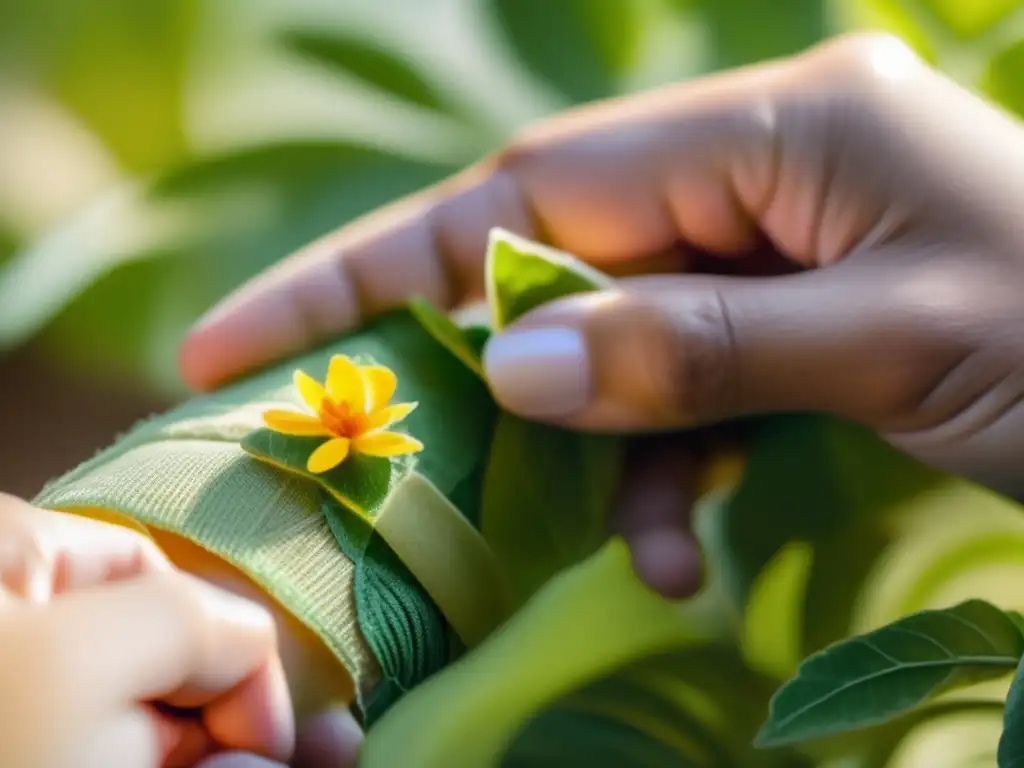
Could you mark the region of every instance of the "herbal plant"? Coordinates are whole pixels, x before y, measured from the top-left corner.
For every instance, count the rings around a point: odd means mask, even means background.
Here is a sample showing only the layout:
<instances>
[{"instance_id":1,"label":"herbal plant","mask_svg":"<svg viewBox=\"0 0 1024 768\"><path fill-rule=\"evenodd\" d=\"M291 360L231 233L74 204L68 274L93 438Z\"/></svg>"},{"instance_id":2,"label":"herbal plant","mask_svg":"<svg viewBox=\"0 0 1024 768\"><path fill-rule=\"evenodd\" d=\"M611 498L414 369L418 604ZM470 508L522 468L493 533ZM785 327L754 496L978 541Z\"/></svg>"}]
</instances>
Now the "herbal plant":
<instances>
[{"instance_id":1,"label":"herbal plant","mask_svg":"<svg viewBox=\"0 0 1024 768\"><path fill-rule=\"evenodd\" d=\"M509 571L515 616L497 635L402 699L371 728L367 764L449 766L482 754L508 765L862 766L1017 765L1021 737L1020 622L1024 520L1017 505L984 489L921 467L859 427L835 419L798 415L751 420L742 477L702 498L696 521L708 558L708 586L698 599L672 607L631 583L623 547L602 542L599 503L614 479L615 441L588 441L500 414L491 449L509 469L482 477L481 533ZM181 146L180 80L188 41L159 38L167 60L155 66L146 98L166 100L134 115L98 107L85 97L102 77L118 82L115 67L100 67L108 42L70 51L54 86L138 177L0 265L0 346L11 347L41 332L71 359L95 359L173 390L173 346L188 323L223 293L311 238L369 209L439 179L507 139L518 120L495 126L472 96L449 86L438 73L375 37L318 32L310 25L281 32L281 53L353 81L482 139L462 155L432 156L333 139L280 141L194 159ZM803 49L841 28L881 25L902 35L933 63L1024 115L1024 16L1018 0L786 0L770 4L743 0L481 0L496 49L523 71L551 109ZM532 305L603 279L532 245L504 238L491 256L495 330ZM429 306L411 306L426 330L477 376L483 332L459 330ZM152 3L175 11L152 28L185 35L194 5ZM502 291L502 270L536 279L536 292ZM397 657L389 660L395 689L418 677ZM510 505L505 488L523 489L529 504ZM357 547L365 531L340 531L337 536Z\"/></svg>"},{"instance_id":2,"label":"herbal plant","mask_svg":"<svg viewBox=\"0 0 1024 768\"><path fill-rule=\"evenodd\" d=\"M742 480L704 499L702 536L710 557L711 588L694 603L675 606L640 589L615 543L602 547L605 514L613 497L620 445L616 439L572 434L500 414L494 430L480 505L480 530L517 596L518 609L498 635L400 701L369 737L367 764L446 765L456 744L467 765L539 766L574 764L723 766L907 765L915 731L958 716L998 717L1004 705L984 684L1009 679L1024 657L1024 618L978 598L910 612L867 632L852 631L857 599L840 577L857 571L884 579L895 574L886 559L921 538L899 532L900 507L919 505L912 518L956 509L951 500L1017 520L1019 508L972 485L920 467L860 429L819 417L751 420L754 442ZM520 314L555 298L604 286L607 279L568 256L496 231L488 255L488 293L494 333ZM1023 759L1020 703L1024 684L1015 680L1007 698L1003 734L979 734L959 752L929 758L928 765L963 765L969 756L1010 767ZM444 347L479 374L478 343L422 301L414 303L414 314ZM869 487L860 494L834 477L860 461ZM926 600L929 578L918 579L909 591ZM791 513L778 514L772 502L794 503ZM967 550L978 547L987 534L975 532ZM804 609L802 621L784 612ZM780 618L797 625L783 632Z\"/></svg>"}]
</instances>

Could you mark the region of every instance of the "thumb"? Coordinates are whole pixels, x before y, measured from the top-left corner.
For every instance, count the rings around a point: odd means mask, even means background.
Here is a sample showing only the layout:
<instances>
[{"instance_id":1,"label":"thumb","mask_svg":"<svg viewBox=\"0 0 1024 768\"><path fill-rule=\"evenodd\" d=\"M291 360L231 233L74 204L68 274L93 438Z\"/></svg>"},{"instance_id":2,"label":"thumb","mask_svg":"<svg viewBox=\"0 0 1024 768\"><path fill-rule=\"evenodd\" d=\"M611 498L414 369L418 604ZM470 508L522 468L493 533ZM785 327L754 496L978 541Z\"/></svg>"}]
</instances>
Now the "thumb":
<instances>
[{"instance_id":1,"label":"thumb","mask_svg":"<svg viewBox=\"0 0 1024 768\"><path fill-rule=\"evenodd\" d=\"M914 302L910 282L885 265L844 263L824 269L777 277L650 276L620 281L613 290L571 297L537 309L491 340L483 359L496 397L505 408L523 416L579 429L617 432L682 428L754 413L794 410L830 412L877 426L892 426L915 399L922 397L958 354L935 326L936 312Z\"/></svg>"}]
</instances>

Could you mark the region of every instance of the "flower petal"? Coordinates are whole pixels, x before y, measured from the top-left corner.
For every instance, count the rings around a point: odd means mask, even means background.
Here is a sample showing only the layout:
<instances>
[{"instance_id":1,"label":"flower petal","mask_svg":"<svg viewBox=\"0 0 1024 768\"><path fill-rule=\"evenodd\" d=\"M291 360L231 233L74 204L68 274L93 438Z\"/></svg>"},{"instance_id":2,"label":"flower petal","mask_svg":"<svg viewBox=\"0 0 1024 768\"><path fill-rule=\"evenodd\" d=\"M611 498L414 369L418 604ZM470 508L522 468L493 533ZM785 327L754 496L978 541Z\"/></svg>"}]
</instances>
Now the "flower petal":
<instances>
[{"instance_id":1,"label":"flower petal","mask_svg":"<svg viewBox=\"0 0 1024 768\"><path fill-rule=\"evenodd\" d=\"M367 396L366 411L370 412L387 406L394 394L397 387L397 376L392 370L384 366L375 365L362 367L361 371L366 385Z\"/></svg>"},{"instance_id":2,"label":"flower petal","mask_svg":"<svg viewBox=\"0 0 1024 768\"><path fill-rule=\"evenodd\" d=\"M296 436L325 436L330 434L318 418L305 414L293 411L272 409L264 412L263 417L264 424L271 430L284 434Z\"/></svg>"},{"instance_id":3,"label":"flower petal","mask_svg":"<svg viewBox=\"0 0 1024 768\"><path fill-rule=\"evenodd\" d=\"M351 359L343 355L334 355L331 359L328 370L326 382L326 390L331 399L337 404L348 403L353 413L361 413L365 411L366 399L366 387L359 368Z\"/></svg>"},{"instance_id":4,"label":"flower petal","mask_svg":"<svg viewBox=\"0 0 1024 768\"><path fill-rule=\"evenodd\" d=\"M325 389L321 384L303 371L297 369L293 375L293 380L303 401L312 410L314 414L318 414L320 409L321 403L325 395Z\"/></svg>"},{"instance_id":5,"label":"flower petal","mask_svg":"<svg viewBox=\"0 0 1024 768\"><path fill-rule=\"evenodd\" d=\"M377 431L360 436L353 441L354 448L361 453L369 456L382 457L387 457L419 452L424 448L422 443L408 435L400 433L385 431Z\"/></svg>"},{"instance_id":6,"label":"flower petal","mask_svg":"<svg viewBox=\"0 0 1024 768\"><path fill-rule=\"evenodd\" d=\"M372 412L369 417L368 422L367 432L384 428L392 425L401 421L405 418L417 407L418 403L413 402L409 403L398 403Z\"/></svg>"},{"instance_id":7,"label":"flower petal","mask_svg":"<svg viewBox=\"0 0 1024 768\"><path fill-rule=\"evenodd\" d=\"M346 438L336 438L325 442L312 452L307 460L307 469L310 473L319 474L330 470L342 463L349 453L350 441Z\"/></svg>"}]
</instances>

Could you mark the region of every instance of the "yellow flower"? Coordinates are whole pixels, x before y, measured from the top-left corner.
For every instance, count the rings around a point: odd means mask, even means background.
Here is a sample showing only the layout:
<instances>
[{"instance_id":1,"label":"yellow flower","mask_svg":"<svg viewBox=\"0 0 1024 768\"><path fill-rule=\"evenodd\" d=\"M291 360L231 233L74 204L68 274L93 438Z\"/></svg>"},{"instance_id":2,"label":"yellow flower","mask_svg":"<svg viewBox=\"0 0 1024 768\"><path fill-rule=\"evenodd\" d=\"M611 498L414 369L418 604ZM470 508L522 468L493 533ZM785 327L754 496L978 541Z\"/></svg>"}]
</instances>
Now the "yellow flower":
<instances>
[{"instance_id":1,"label":"yellow flower","mask_svg":"<svg viewBox=\"0 0 1024 768\"><path fill-rule=\"evenodd\" d=\"M264 413L264 422L269 429L283 434L301 436L321 436L329 438L310 455L307 461L307 471L316 474L327 472L342 463L352 450L369 456L388 457L418 452L424 448L421 442L407 435L385 429L400 421L413 411L417 403L389 404L397 385L397 376L387 366L360 366L344 355L334 355L330 361L325 386L300 370L295 371L294 382L304 402L313 414L287 410L269 410Z\"/></svg>"}]
</instances>

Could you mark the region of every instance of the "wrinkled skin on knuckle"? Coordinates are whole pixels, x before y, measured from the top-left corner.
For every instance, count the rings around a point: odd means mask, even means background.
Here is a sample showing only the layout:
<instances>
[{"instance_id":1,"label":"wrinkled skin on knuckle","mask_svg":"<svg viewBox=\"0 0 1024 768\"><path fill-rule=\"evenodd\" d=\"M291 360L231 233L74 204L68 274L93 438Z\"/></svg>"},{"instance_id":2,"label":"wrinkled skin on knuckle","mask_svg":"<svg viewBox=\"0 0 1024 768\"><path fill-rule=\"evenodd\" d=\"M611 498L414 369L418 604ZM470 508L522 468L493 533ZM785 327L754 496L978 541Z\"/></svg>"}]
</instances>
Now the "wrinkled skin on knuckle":
<instances>
[{"instance_id":1,"label":"wrinkled skin on knuckle","mask_svg":"<svg viewBox=\"0 0 1024 768\"><path fill-rule=\"evenodd\" d=\"M0 535L0 586L8 596L21 600L30 599L30 585L39 580L48 580L53 570L54 551L40 530L23 525L18 521L12 521L11 525Z\"/></svg>"},{"instance_id":2,"label":"wrinkled skin on knuckle","mask_svg":"<svg viewBox=\"0 0 1024 768\"><path fill-rule=\"evenodd\" d=\"M908 273L907 277L889 289L889 300L898 307L893 316L895 342L889 351L890 389L884 405L888 413L880 426L894 433L938 430L969 411L995 387L1005 383L1019 372L1024 354L1024 314L1020 309L1019 288L1024 280L1024 271L1002 267L979 252L968 258L958 252L950 256L936 255Z\"/></svg>"},{"instance_id":3,"label":"wrinkled skin on knuckle","mask_svg":"<svg viewBox=\"0 0 1024 768\"><path fill-rule=\"evenodd\" d=\"M776 167L775 186L759 210L763 228L779 249L804 266L825 266L899 232L918 211L931 209L935 194L928 185L918 183L928 158L921 157L915 111L923 81L938 77L900 42L883 35L855 35L825 44L791 60L780 71L773 92Z\"/></svg>"},{"instance_id":4,"label":"wrinkled skin on knuckle","mask_svg":"<svg viewBox=\"0 0 1024 768\"><path fill-rule=\"evenodd\" d=\"M669 352L669 402L673 403L684 424L690 426L711 422L733 413L737 406L734 352L734 343L723 303L716 293L710 292L695 298L692 305L676 307L673 311L674 344Z\"/></svg>"},{"instance_id":5,"label":"wrinkled skin on knuckle","mask_svg":"<svg viewBox=\"0 0 1024 768\"><path fill-rule=\"evenodd\" d=\"M619 389L618 395L622 402L629 402L640 412L635 415L649 428L658 429L693 426L711 421L731 411L735 397L733 381L732 340L721 303L711 290L684 299L676 298L654 303L626 294L621 297L615 316L630 318L628 332L613 336L614 342L605 346L613 358L600 367L610 377L605 387ZM616 329L608 328L608 334L614 334Z\"/></svg>"},{"instance_id":6,"label":"wrinkled skin on knuckle","mask_svg":"<svg viewBox=\"0 0 1024 768\"><path fill-rule=\"evenodd\" d=\"M163 617L168 626L177 627L176 631L187 637L187 642L175 645L188 657L178 667L191 669L208 668L210 659L215 658L216 642L211 633L217 625L215 616L211 615L211 604L202 596L200 583L192 577L176 570L170 570L145 575L145 587L152 601L164 606Z\"/></svg>"}]
</instances>

